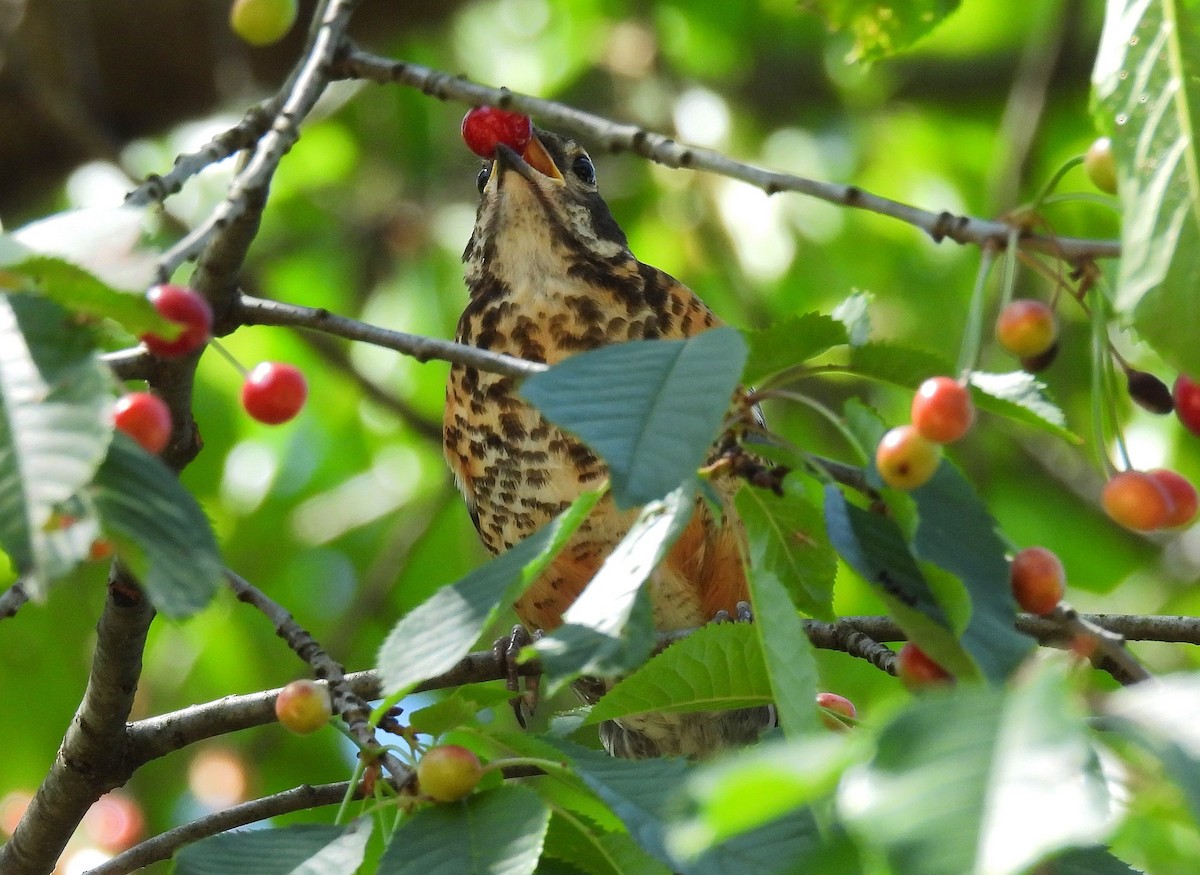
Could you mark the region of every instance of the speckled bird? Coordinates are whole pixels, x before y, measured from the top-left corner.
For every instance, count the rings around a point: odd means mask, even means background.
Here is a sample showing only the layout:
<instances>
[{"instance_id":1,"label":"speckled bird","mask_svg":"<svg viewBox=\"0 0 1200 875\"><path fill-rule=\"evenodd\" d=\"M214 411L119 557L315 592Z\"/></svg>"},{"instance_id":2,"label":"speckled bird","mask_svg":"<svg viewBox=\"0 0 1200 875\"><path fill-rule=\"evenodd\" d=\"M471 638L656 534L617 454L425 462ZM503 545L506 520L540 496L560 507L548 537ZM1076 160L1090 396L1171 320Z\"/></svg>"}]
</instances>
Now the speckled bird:
<instances>
[{"instance_id":1,"label":"speckled bird","mask_svg":"<svg viewBox=\"0 0 1200 875\"><path fill-rule=\"evenodd\" d=\"M522 155L502 143L479 173L480 204L474 229L463 256L470 299L457 325L457 341L549 365L581 351L630 340L689 337L721 323L692 291L663 271L638 261L598 190L594 165L586 150L568 138L538 130ZM444 451L483 542L492 553L502 552L540 528L568 506L584 490L599 486L608 475L604 464L581 442L555 427L518 396L513 379L454 364L450 374L444 418ZM650 580L654 622L659 631L695 628L749 598L739 555L735 523L718 521L701 502L688 526ZM771 720L771 708L756 708L737 711L638 715L602 724L600 737L611 755L639 758L658 755L704 756L720 748L750 743ZM514 606L527 629L552 630L636 517L636 510L622 511L606 496L551 565ZM575 690L589 702L606 689L605 683L583 678ZM737 487L732 478L715 478L718 489L729 497Z\"/></svg>"}]
</instances>

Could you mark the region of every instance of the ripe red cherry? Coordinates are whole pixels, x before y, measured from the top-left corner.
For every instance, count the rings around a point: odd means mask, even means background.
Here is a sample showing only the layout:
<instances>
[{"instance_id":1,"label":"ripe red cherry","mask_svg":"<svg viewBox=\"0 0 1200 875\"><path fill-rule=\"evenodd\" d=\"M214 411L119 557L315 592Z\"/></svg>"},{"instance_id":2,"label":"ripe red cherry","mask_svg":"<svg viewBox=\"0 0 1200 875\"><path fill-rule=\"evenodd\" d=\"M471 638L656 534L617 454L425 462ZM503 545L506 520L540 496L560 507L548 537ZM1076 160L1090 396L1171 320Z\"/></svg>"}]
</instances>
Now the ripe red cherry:
<instances>
[{"instance_id":1,"label":"ripe red cherry","mask_svg":"<svg viewBox=\"0 0 1200 875\"><path fill-rule=\"evenodd\" d=\"M267 424L279 424L292 419L302 408L307 396L307 383L301 371L292 365L274 362L261 362L248 374L242 388L242 405L252 418Z\"/></svg>"},{"instance_id":2,"label":"ripe red cherry","mask_svg":"<svg viewBox=\"0 0 1200 875\"><path fill-rule=\"evenodd\" d=\"M894 428L885 434L877 448L875 460L878 471L885 483L894 488L905 490L915 489L928 481L933 475L941 460L942 451L939 445L922 436L912 424Z\"/></svg>"},{"instance_id":3,"label":"ripe red cherry","mask_svg":"<svg viewBox=\"0 0 1200 875\"><path fill-rule=\"evenodd\" d=\"M437 801L447 802L460 800L470 794L478 784L482 775L482 767L478 758L470 749L457 745L442 745L429 749L417 764L417 775L418 785L422 793Z\"/></svg>"},{"instance_id":4,"label":"ripe red cherry","mask_svg":"<svg viewBox=\"0 0 1200 875\"><path fill-rule=\"evenodd\" d=\"M278 719L284 727L296 734L305 735L315 732L326 725L332 713L331 700L327 689L314 681L305 679L294 681L285 686L277 696L275 703L275 712Z\"/></svg>"},{"instance_id":5,"label":"ripe red cherry","mask_svg":"<svg viewBox=\"0 0 1200 875\"><path fill-rule=\"evenodd\" d=\"M147 296L161 316L173 322L183 325L184 329L176 338L169 340L152 333L144 334L140 340L156 355L169 358L183 356L199 348L207 342L211 333L213 318L211 308L206 299L190 288L173 285L160 285L151 290Z\"/></svg>"},{"instance_id":6,"label":"ripe red cherry","mask_svg":"<svg viewBox=\"0 0 1200 875\"><path fill-rule=\"evenodd\" d=\"M489 106L480 106L472 109L464 116L461 127L461 134L467 146L477 155L486 159L493 158L498 144L504 143L519 154L523 153L532 136L533 129L530 116Z\"/></svg>"},{"instance_id":7,"label":"ripe red cherry","mask_svg":"<svg viewBox=\"0 0 1200 875\"><path fill-rule=\"evenodd\" d=\"M1021 359L1036 359L1053 347L1057 337L1057 323L1053 310L1044 302L1032 299L1013 300L1000 314L996 324L996 337L1001 346Z\"/></svg>"},{"instance_id":8,"label":"ripe red cherry","mask_svg":"<svg viewBox=\"0 0 1200 875\"><path fill-rule=\"evenodd\" d=\"M1102 504L1107 514L1115 521L1126 528L1137 531L1151 531L1163 528L1175 514L1175 507L1170 495L1157 479L1145 473L1136 471L1125 471L1114 476L1105 486L1102 493Z\"/></svg>"},{"instance_id":9,"label":"ripe red cherry","mask_svg":"<svg viewBox=\"0 0 1200 875\"><path fill-rule=\"evenodd\" d=\"M1200 385L1185 374L1179 374L1174 384L1173 393L1175 411L1181 423L1194 434L1200 435Z\"/></svg>"},{"instance_id":10,"label":"ripe red cherry","mask_svg":"<svg viewBox=\"0 0 1200 875\"><path fill-rule=\"evenodd\" d=\"M150 453L157 454L163 450L169 441L172 426L170 413L165 403L155 395L143 392L134 392L124 396L117 401L113 411L114 426L131 437Z\"/></svg>"},{"instance_id":11,"label":"ripe red cherry","mask_svg":"<svg viewBox=\"0 0 1200 875\"><path fill-rule=\"evenodd\" d=\"M1014 596L1019 606L1024 610L1034 614L1043 615L1051 613L1061 600L1065 590L1065 569L1056 554L1044 547L1036 546L1020 550L1014 558L1010 570L1010 578Z\"/></svg>"},{"instance_id":12,"label":"ripe red cherry","mask_svg":"<svg viewBox=\"0 0 1200 875\"><path fill-rule=\"evenodd\" d=\"M925 439L938 443L948 443L958 440L970 429L975 419L975 409L968 389L956 381L946 376L939 376L928 379L921 384L914 396L911 408L912 424Z\"/></svg>"},{"instance_id":13,"label":"ripe red cherry","mask_svg":"<svg viewBox=\"0 0 1200 875\"><path fill-rule=\"evenodd\" d=\"M1166 491L1173 504L1173 511L1164 524L1164 528L1177 528L1187 526L1195 519L1200 501L1195 488L1191 482L1176 472L1169 469L1155 469L1146 473L1152 478Z\"/></svg>"},{"instance_id":14,"label":"ripe red cherry","mask_svg":"<svg viewBox=\"0 0 1200 875\"><path fill-rule=\"evenodd\" d=\"M849 699L831 692L821 692L816 695L816 703L822 710L820 715L823 722L830 730L845 730L851 725L834 715L841 715L852 720L857 716L856 708Z\"/></svg>"},{"instance_id":15,"label":"ripe red cherry","mask_svg":"<svg viewBox=\"0 0 1200 875\"><path fill-rule=\"evenodd\" d=\"M897 654L896 669L897 675L910 691L953 681L953 677L943 668L926 655L918 646L911 642L906 642Z\"/></svg>"}]
</instances>

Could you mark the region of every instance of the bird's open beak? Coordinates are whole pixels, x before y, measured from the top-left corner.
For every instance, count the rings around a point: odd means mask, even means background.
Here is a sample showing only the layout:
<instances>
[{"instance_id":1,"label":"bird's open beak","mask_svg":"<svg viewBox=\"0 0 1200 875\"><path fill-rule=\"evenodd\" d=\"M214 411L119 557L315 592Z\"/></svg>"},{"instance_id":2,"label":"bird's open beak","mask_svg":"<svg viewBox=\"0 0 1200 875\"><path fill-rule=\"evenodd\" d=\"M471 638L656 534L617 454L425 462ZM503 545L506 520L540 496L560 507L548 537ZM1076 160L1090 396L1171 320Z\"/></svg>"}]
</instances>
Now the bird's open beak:
<instances>
[{"instance_id":1,"label":"bird's open beak","mask_svg":"<svg viewBox=\"0 0 1200 875\"><path fill-rule=\"evenodd\" d=\"M511 169L533 184L536 180L534 172L559 183L565 182L562 175L535 132L523 153L519 155L510 147L504 144L496 145L496 170Z\"/></svg>"}]
</instances>

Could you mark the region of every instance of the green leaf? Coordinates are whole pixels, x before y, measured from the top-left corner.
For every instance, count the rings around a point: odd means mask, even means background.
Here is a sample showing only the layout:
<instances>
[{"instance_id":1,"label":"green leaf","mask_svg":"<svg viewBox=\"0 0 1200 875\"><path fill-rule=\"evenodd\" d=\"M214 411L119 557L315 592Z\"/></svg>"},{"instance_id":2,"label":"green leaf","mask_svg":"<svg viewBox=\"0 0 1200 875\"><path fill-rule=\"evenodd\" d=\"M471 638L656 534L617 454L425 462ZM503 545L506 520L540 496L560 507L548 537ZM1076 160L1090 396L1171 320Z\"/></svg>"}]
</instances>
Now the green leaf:
<instances>
[{"instance_id":1,"label":"green leaf","mask_svg":"<svg viewBox=\"0 0 1200 875\"><path fill-rule=\"evenodd\" d=\"M857 733L834 733L823 731L787 742L769 742L725 756L710 764L703 764L689 779L686 789L697 807L693 817L673 826L669 834L669 846L684 856L692 856L716 844L764 825L795 810L824 798L835 789L845 769L864 758L867 746L864 736Z\"/></svg>"},{"instance_id":2,"label":"green leaf","mask_svg":"<svg viewBox=\"0 0 1200 875\"><path fill-rule=\"evenodd\" d=\"M1072 849L1058 856L1051 862L1039 867L1038 875L1142 875L1142 870L1138 870L1116 857L1103 847Z\"/></svg>"},{"instance_id":3,"label":"green leaf","mask_svg":"<svg viewBox=\"0 0 1200 875\"><path fill-rule=\"evenodd\" d=\"M0 300L0 543L24 578L30 596L42 598L50 581L70 571L87 553L95 528L70 526L60 535L52 532L52 517L90 481L103 459L112 435L110 377L96 356L90 331L75 324L66 311L49 301L26 295L1 295Z\"/></svg>"},{"instance_id":4,"label":"green leaf","mask_svg":"<svg viewBox=\"0 0 1200 875\"><path fill-rule=\"evenodd\" d=\"M553 686L580 674L609 677L621 675L645 660L654 644L650 599L643 585L687 525L696 505L696 479L692 474L688 480L662 499L653 500L646 504L627 533L607 557L594 577L563 615L563 626L534 643L545 674Z\"/></svg>"},{"instance_id":5,"label":"green leaf","mask_svg":"<svg viewBox=\"0 0 1200 875\"><path fill-rule=\"evenodd\" d=\"M460 687L444 699L414 711L407 717L413 729L436 737L448 731L465 725L478 723L477 714L486 708L503 705L513 694L502 688L481 684Z\"/></svg>"},{"instance_id":6,"label":"green leaf","mask_svg":"<svg viewBox=\"0 0 1200 875\"><path fill-rule=\"evenodd\" d=\"M424 808L402 821L392 836L378 867L378 875L531 875L537 868L550 818L550 811L534 792L524 787L505 785L472 795L461 803L435 805Z\"/></svg>"},{"instance_id":7,"label":"green leaf","mask_svg":"<svg viewBox=\"0 0 1200 875\"><path fill-rule=\"evenodd\" d=\"M1088 734L1085 714L1059 666L1048 666L1019 687L1008 691L971 685L931 692L915 701L883 730L872 762L848 770L837 795L842 814L861 838L882 850L896 875L959 875L966 872L1017 875L1060 849L1097 843L1112 827L1115 809Z\"/></svg>"},{"instance_id":8,"label":"green leaf","mask_svg":"<svg viewBox=\"0 0 1200 875\"><path fill-rule=\"evenodd\" d=\"M1014 421L1033 426L1077 444L1082 443L1081 439L1065 427L1065 416L1047 394L1043 383L1025 372L998 374L976 372L970 376L973 388L972 398L978 408ZM849 368L866 377L914 390L929 377L953 373L953 364L930 352L887 343L866 343L852 351Z\"/></svg>"},{"instance_id":9,"label":"green leaf","mask_svg":"<svg viewBox=\"0 0 1200 875\"><path fill-rule=\"evenodd\" d=\"M626 875L631 872L640 875L670 875L670 870L643 850L624 832L605 832L594 827L582 818L552 816L542 857L565 861L573 864L590 875Z\"/></svg>"},{"instance_id":10,"label":"green leaf","mask_svg":"<svg viewBox=\"0 0 1200 875\"><path fill-rule=\"evenodd\" d=\"M629 342L601 348L570 357L523 382L520 393L553 422L578 436L605 461L609 469L613 494L619 508L640 505L665 495L694 473L707 457L737 387L746 357L745 345L736 329L718 327L685 340Z\"/></svg>"},{"instance_id":11,"label":"green leaf","mask_svg":"<svg viewBox=\"0 0 1200 875\"><path fill-rule=\"evenodd\" d=\"M634 673L623 679L593 706L585 723L592 724L626 715L654 711L701 711L752 707L771 704L772 693L756 631L750 624L738 623L707 624L667 647Z\"/></svg>"},{"instance_id":12,"label":"green leaf","mask_svg":"<svg viewBox=\"0 0 1200 875\"><path fill-rule=\"evenodd\" d=\"M741 332L750 352L744 371L744 379L749 383L754 383L838 346L849 342L846 326L830 316L813 312L787 318L764 329L746 329Z\"/></svg>"},{"instance_id":13,"label":"green leaf","mask_svg":"<svg viewBox=\"0 0 1200 875\"><path fill-rule=\"evenodd\" d=\"M365 816L344 827L313 825L300 825L283 828L228 832L213 836L186 847L175 856L173 871L177 875L343 875L356 871L363 861L372 830L372 820Z\"/></svg>"},{"instance_id":14,"label":"green leaf","mask_svg":"<svg viewBox=\"0 0 1200 875\"><path fill-rule=\"evenodd\" d=\"M801 7L822 17L832 31L849 31L854 36L854 50L846 61L850 62L878 60L901 51L929 33L946 17L958 8L959 0L911 0L882 4L874 0L802 0Z\"/></svg>"},{"instance_id":15,"label":"green leaf","mask_svg":"<svg viewBox=\"0 0 1200 875\"><path fill-rule=\"evenodd\" d=\"M1104 29L1093 75L1095 110L1100 128L1112 137L1123 216L1121 236L1122 256L1119 263L1115 304L1121 313L1131 313L1137 331L1162 357L1183 372L1200 373L1200 346L1195 343L1195 326L1200 323L1200 297L1194 293L1200 282L1200 121L1200 11L1195 4L1163 0L1114 0L1108 3Z\"/></svg>"},{"instance_id":16,"label":"green leaf","mask_svg":"<svg viewBox=\"0 0 1200 875\"><path fill-rule=\"evenodd\" d=\"M931 480L911 493L919 512L914 544L917 556L952 573L963 582L971 599L971 616L960 639L989 681L1003 684L1034 648L1033 640L1015 630L1017 607L1013 599L1005 547L996 533L996 523L961 472L948 461L943 461Z\"/></svg>"},{"instance_id":17,"label":"green leaf","mask_svg":"<svg viewBox=\"0 0 1200 875\"><path fill-rule=\"evenodd\" d=\"M832 317L845 326L850 346L855 347L862 346L869 341L871 332L870 308L875 296L868 291L856 290L832 310Z\"/></svg>"},{"instance_id":18,"label":"green leaf","mask_svg":"<svg viewBox=\"0 0 1200 875\"><path fill-rule=\"evenodd\" d=\"M836 555L826 533L823 515L808 497L798 474L793 474L784 479L782 497L761 489L743 488L736 495L736 508L745 526L749 545L749 563L751 568L774 575L798 607L809 616L832 621L832 599L837 567Z\"/></svg>"},{"instance_id":19,"label":"green leaf","mask_svg":"<svg viewBox=\"0 0 1200 875\"><path fill-rule=\"evenodd\" d=\"M376 662L385 695L395 695L425 679L445 672L467 653L502 607L515 601L562 549L600 498L601 492L589 491L580 495L567 510L526 539L454 583L443 587L411 611L395 625L380 648Z\"/></svg>"},{"instance_id":20,"label":"green leaf","mask_svg":"<svg viewBox=\"0 0 1200 875\"><path fill-rule=\"evenodd\" d=\"M221 581L224 568L209 521L194 498L158 457L148 454L123 433L116 433L107 455L88 490L97 510L105 534L114 540L118 554L138 578L156 609L169 617L187 616L206 606Z\"/></svg>"},{"instance_id":21,"label":"green leaf","mask_svg":"<svg viewBox=\"0 0 1200 875\"><path fill-rule=\"evenodd\" d=\"M1193 811L1193 816L1200 822L1200 675L1190 673L1160 676L1151 683L1138 684L1115 691L1106 701L1104 711L1116 719L1105 725L1150 751L1163 762L1166 776L1180 787Z\"/></svg>"}]
</instances>

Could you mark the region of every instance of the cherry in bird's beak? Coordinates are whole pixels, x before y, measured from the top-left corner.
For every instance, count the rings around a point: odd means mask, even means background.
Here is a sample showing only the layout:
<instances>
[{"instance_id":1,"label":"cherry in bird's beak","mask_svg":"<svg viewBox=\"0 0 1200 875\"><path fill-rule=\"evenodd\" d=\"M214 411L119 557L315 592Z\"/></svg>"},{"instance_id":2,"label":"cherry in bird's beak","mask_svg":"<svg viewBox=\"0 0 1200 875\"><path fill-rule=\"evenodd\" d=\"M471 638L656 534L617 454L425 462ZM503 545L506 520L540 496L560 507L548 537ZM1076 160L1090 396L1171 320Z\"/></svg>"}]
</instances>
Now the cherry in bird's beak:
<instances>
[{"instance_id":1,"label":"cherry in bird's beak","mask_svg":"<svg viewBox=\"0 0 1200 875\"><path fill-rule=\"evenodd\" d=\"M515 150L504 144L499 144L496 148L496 164L503 168L511 169L531 182L536 181L531 173L536 172L559 183L565 182L562 175L542 143L535 133L531 138L523 153L518 155Z\"/></svg>"}]
</instances>

